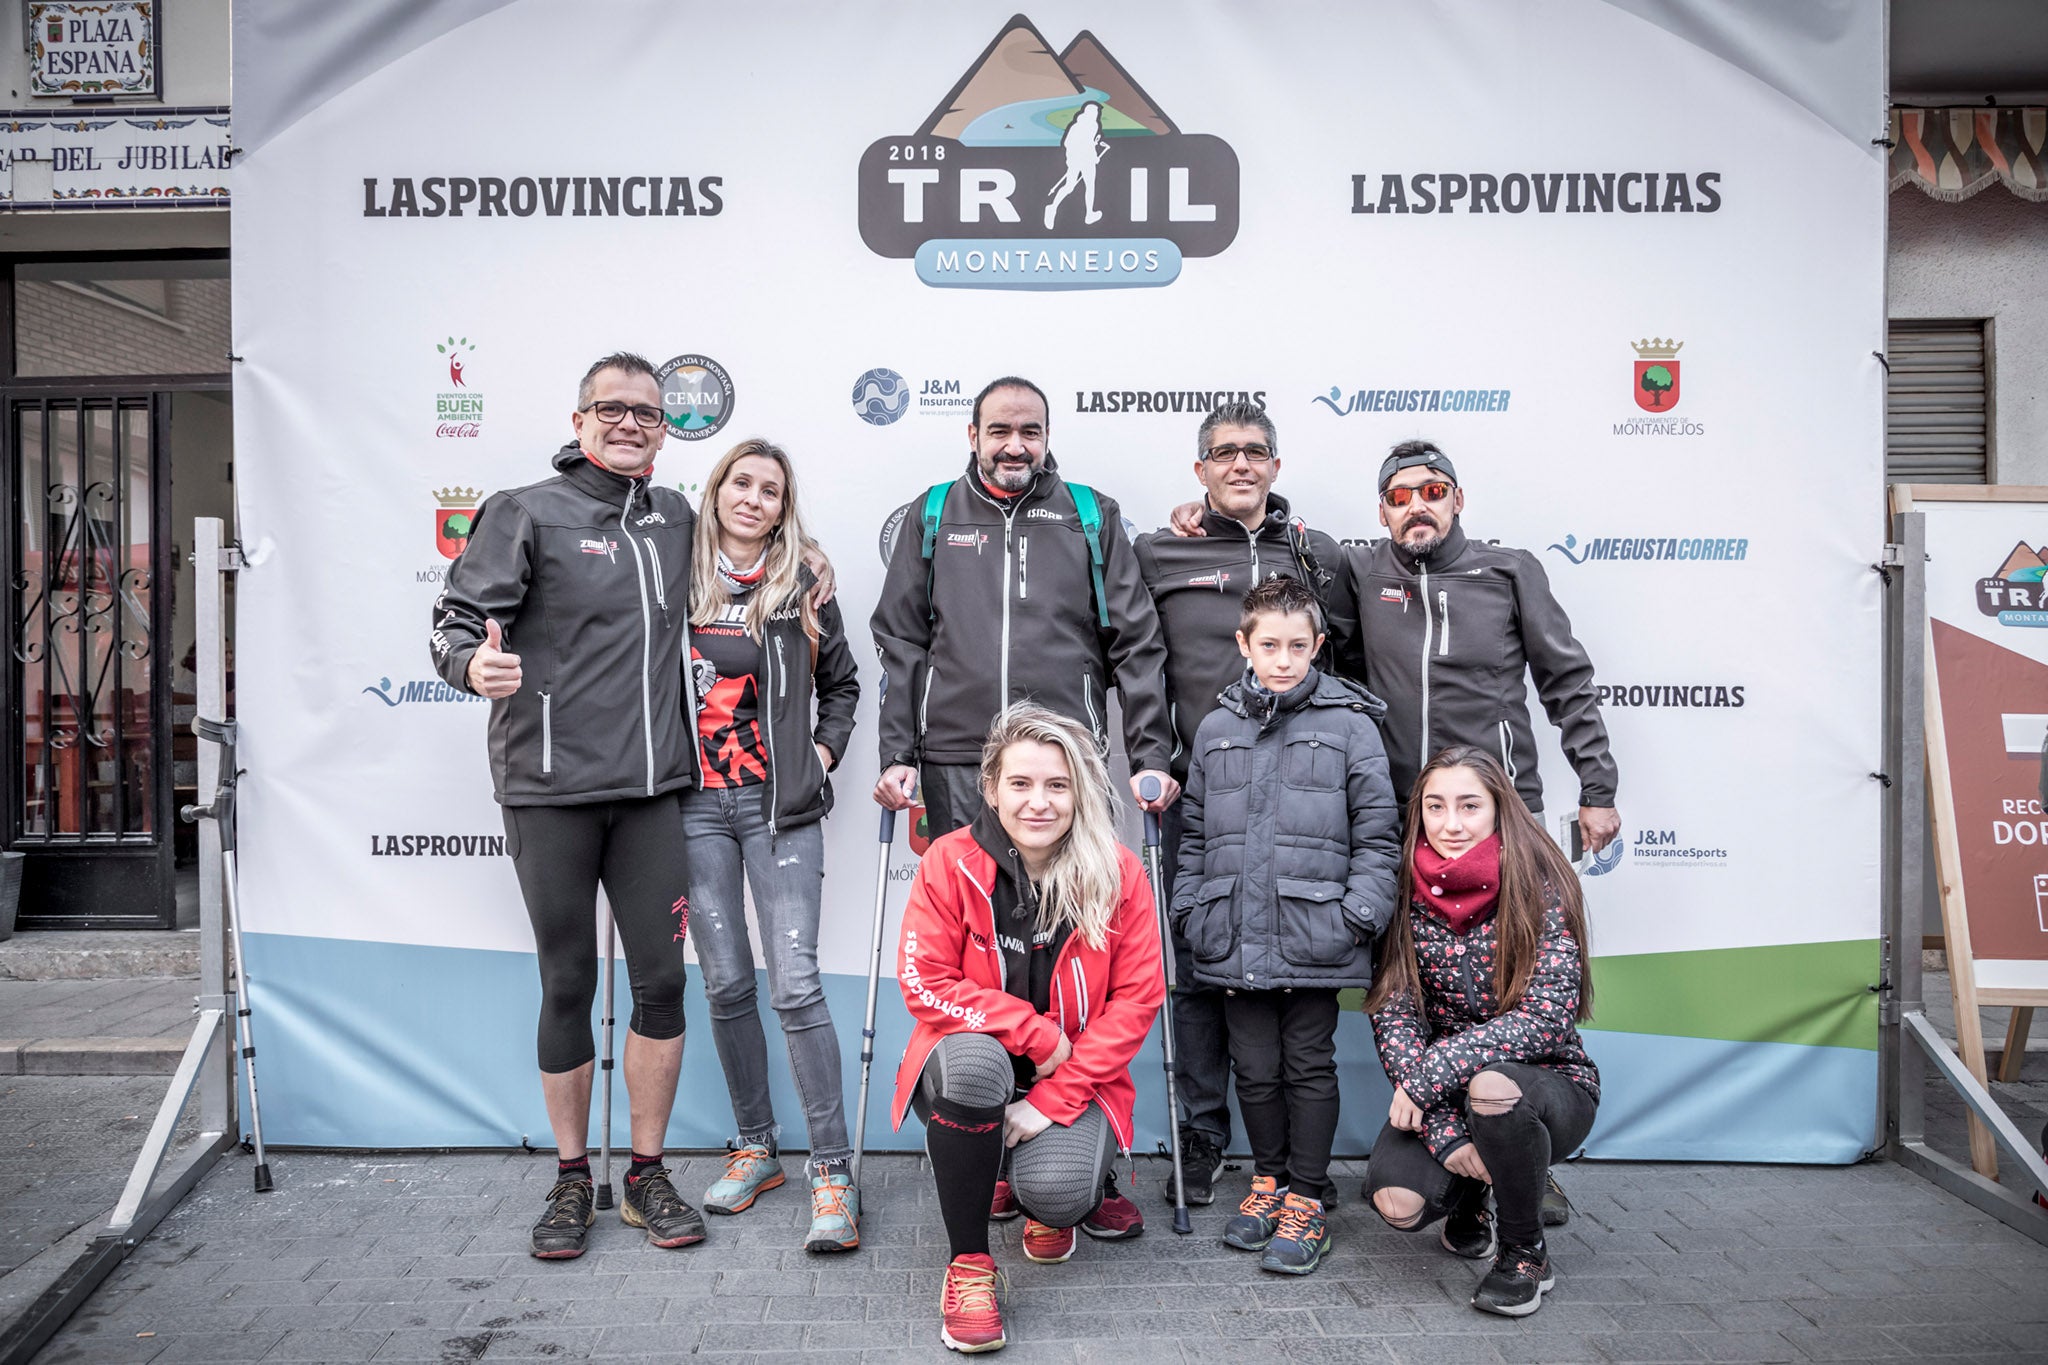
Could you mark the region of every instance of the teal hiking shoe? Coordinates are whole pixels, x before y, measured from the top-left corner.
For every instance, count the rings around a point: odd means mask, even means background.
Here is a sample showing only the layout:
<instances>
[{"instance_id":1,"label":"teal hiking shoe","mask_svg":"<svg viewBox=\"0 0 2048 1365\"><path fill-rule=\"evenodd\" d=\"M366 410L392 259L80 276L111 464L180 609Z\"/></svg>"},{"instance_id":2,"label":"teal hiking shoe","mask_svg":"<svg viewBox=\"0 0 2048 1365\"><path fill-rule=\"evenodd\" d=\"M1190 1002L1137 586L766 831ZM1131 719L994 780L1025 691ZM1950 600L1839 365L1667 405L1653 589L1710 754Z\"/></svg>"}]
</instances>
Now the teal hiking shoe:
<instances>
[{"instance_id":1,"label":"teal hiking shoe","mask_svg":"<svg viewBox=\"0 0 2048 1365\"><path fill-rule=\"evenodd\" d=\"M820 1254L850 1251L858 1248L859 1193L847 1174L814 1174L811 1178L811 1225L804 1244L806 1252Z\"/></svg>"},{"instance_id":2,"label":"teal hiking shoe","mask_svg":"<svg viewBox=\"0 0 2048 1365\"><path fill-rule=\"evenodd\" d=\"M736 1215L750 1207L760 1193L784 1185L786 1177L775 1155L765 1146L750 1144L734 1150L721 1177L707 1188L702 1202L706 1212L722 1215Z\"/></svg>"}]
</instances>

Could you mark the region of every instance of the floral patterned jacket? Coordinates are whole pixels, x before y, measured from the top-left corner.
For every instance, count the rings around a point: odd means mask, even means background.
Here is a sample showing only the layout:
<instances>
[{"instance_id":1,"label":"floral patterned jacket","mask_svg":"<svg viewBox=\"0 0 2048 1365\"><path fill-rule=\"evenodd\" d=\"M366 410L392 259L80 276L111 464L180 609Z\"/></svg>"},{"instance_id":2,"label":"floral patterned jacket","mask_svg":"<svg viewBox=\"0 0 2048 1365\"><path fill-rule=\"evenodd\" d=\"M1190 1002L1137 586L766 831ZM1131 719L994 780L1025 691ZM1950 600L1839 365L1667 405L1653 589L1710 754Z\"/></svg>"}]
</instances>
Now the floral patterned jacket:
<instances>
[{"instance_id":1,"label":"floral patterned jacket","mask_svg":"<svg viewBox=\"0 0 2048 1365\"><path fill-rule=\"evenodd\" d=\"M1411 921L1423 998L1421 1010L1407 994L1394 997L1371 1020L1383 1068L1392 1083L1404 1089L1424 1113L1423 1140L1438 1162L1471 1141L1463 1117L1464 1091L1472 1076L1490 1063L1517 1062L1555 1070L1599 1099L1598 1069L1585 1051L1574 1021L1579 1001L1581 948L1568 931L1561 905L1547 908L1535 967L1524 995L1513 1010L1501 1013L1495 987L1497 932L1493 915L1460 935L1418 898L1411 906Z\"/></svg>"}]
</instances>

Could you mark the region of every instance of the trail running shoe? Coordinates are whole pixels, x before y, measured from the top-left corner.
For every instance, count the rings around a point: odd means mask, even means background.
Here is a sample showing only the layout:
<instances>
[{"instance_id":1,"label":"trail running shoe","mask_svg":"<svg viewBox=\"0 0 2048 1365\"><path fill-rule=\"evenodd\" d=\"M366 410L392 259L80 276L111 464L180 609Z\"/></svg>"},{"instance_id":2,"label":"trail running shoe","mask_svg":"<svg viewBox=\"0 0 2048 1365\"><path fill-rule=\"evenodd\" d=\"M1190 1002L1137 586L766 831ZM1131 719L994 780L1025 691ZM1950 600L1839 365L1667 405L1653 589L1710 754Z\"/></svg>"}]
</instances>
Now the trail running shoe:
<instances>
[{"instance_id":1,"label":"trail running shoe","mask_svg":"<svg viewBox=\"0 0 2048 1365\"><path fill-rule=\"evenodd\" d=\"M1027 1217L1022 1243L1024 1255L1032 1262L1042 1264L1054 1264L1066 1262L1073 1254L1078 1240L1074 1228L1055 1228Z\"/></svg>"},{"instance_id":2,"label":"trail running shoe","mask_svg":"<svg viewBox=\"0 0 2048 1365\"><path fill-rule=\"evenodd\" d=\"M859 1194L847 1174L814 1174L811 1179L811 1222L804 1249L812 1254L851 1251L860 1245L858 1232Z\"/></svg>"},{"instance_id":3,"label":"trail running shoe","mask_svg":"<svg viewBox=\"0 0 2048 1365\"><path fill-rule=\"evenodd\" d=\"M1271 1240L1278 1226L1280 1209L1285 1197L1278 1189L1276 1177L1254 1176L1250 1191L1226 1226L1222 1239L1227 1245L1247 1250L1262 1250Z\"/></svg>"},{"instance_id":4,"label":"trail running shoe","mask_svg":"<svg viewBox=\"0 0 2048 1365\"><path fill-rule=\"evenodd\" d=\"M1011 1221L1022 1214L1021 1207L1016 1199L1010 1183L1005 1179L998 1179L995 1185L989 1218L993 1221Z\"/></svg>"},{"instance_id":5,"label":"trail running shoe","mask_svg":"<svg viewBox=\"0 0 2048 1365\"><path fill-rule=\"evenodd\" d=\"M986 1254L969 1254L956 1257L948 1266L942 1290L942 1341L945 1346L965 1354L1001 1349L1006 1341L998 1295L998 1274L992 1257Z\"/></svg>"},{"instance_id":6,"label":"trail running shoe","mask_svg":"<svg viewBox=\"0 0 2048 1365\"><path fill-rule=\"evenodd\" d=\"M1542 1294L1555 1286L1554 1274L1544 1246L1526 1247L1503 1243L1496 1254L1493 1265L1472 1296L1471 1305L1476 1309L1505 1316L1520 1317L1535 1313L1540 1306Z\"/></svg>"},{"instance_id":7,"label":"trail running shoe","mask_svg":"<svg viewBox=\"0 0 2048 1365\"><path fill-rule=\"evenodd\" d=\"M1183 1127L1180 1132L1182 1175L1185 1186L1185 1201L1190 1206L1207 1206L1214 1201L1214 1182L1221 1173L1224 1165L1224 1153L1206 1135L1193 1128ZM1162 1194L1169 1206L1176 1201L1171 1169L1162 1183Z\"/></svg>"},{"instance_id":8,"label":"trail running shoe","mask_svg":"<svg viewBox=\"0 0 2048 1365\"><path fill-rule=\"evenodd\" d=\"M1547 1173L1545 1187L1541 1202L1541 1224L1546 1227L1563 1226L1570 1220L1572 1205L1553 1174Z\"/></svg>"},{"instance_id":9,"label":"trail running shoe","mask_svg":"<svg viewBox=\"0 0 2048 1365\"><path fill-rule=\"evenodd\" d=\"M1289 1193L1284 1200L1277 1228L1266 1247L1260 1263L1261 1270L1294 1275L1306 1275L1314 1271L1329 1248L1331 1237L1322 1202L1296 1193Z\"/></svg>"},{"instance_id":10,"label":"trail running shoe","mask_svg":"<svg viewBox=\"0 0 2048 1365\"><path fill-rule=\"evenodd\" d=\"M1486 1192L1482 1188L1469 1198L1467 1204L1453 1210L1446 1216L1440 1231L1440 1242L1451 1254L1470 1260L1486 1260L1492 1258L1498 1247L1496 1225Z\"/></svg>"},{"instance_id":11,"label":"trail running shoe","mask_svg":"<svg viewBox=\"0 0 2048 1365\"><path fill-rule=\"evenodd\" d=\"M1102 1202L1081 1223L1082 1230L1099 1240L1120 1240L1140 1236L1144 1230L1143 1215L1134 1202L1119 1193L1113 1173L1105 1175Z\"/></svg>"},{"instance_id":12,"label":"trail running shoe","mask_svg":"<svg viewBox=\"0 0 2048 1365\"><path fill-rule=\"evenodd\" d=\"M594 1222L593 1184L591 1178L586 1176L559 1180L549 1192L547 1210L533 1227L530 1246L533 1257L544 1259L571 1259L584 1254L588 1227Z\"/></svg>"},{"instance_id":13,"label":"trail running shoe","mask_svg":"<svg viewBox=\"0 0 2048 1365\"><path fill-rule=\"evenodd\" d=\"M676 1193L667 1166L656 1166L637 1180L627 1179L620 1207L622 1220L629 1225L645 1229L650 1242L657 1247L674 1248L703 1241L707 1235L701 1214Z\"/></svg>"},{"instance_id":14,"label":"trail running shoe","mask_svg":"<svg viewBox=\"0 0 2048 1365\"><path fill-rule=\"evenodd\" d=\"M761 1192L782 1186L785 1182L785 1174L776 1157L765 1145L749 1144L732 1151L723 1174L707 1188L704 1197L704 1209L711 1214L736 1215L750 1207Z\"/></svg>"}]
</instances>

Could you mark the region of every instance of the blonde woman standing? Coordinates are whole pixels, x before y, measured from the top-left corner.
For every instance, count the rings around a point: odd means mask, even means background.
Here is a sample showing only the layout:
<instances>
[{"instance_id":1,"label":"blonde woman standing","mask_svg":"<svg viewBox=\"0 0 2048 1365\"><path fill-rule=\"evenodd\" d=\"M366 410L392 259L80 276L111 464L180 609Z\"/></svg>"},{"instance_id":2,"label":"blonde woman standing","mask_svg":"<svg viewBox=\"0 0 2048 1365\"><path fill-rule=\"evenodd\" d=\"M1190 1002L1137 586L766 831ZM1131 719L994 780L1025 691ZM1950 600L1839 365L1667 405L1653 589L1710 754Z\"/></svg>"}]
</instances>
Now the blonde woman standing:
<instances>
[{"instance_id":1,"label":"blonde woman standing","mask_svg":"<svg viewBox=\"0 0 2048 1365\"><path fill-rule=\"evenodd\" d=\"M857 1248L859 1197L851 1184L839 1044L820 980L817 957L823 878L821 821L833 802L828 774L847 749L860 687L836 603L814 604L791 460L781 448L757 438L737 444L711 471L701 503L691 579L689 646L703 771L703 785L682 795L683 827L691 849L688 932L699 959L713 1032L739 1130L724 1174L705 1191L705 1211L738 1215L787 1178L780 1164L743 888L751 888L762 935L771 1003L780 1020L808 1129L812 1220L804 1245L814 1253Z\"/></svg>"},{"instance_id":2,"label":"blonde woman standing","mask_svg":"<svg viewBox=\"0 0 2048 1365\"><path fill-rule=\"evenodd\" d=\"M1007 1146L1010 1150L1009 1193L1028 1218L1022 1240L1025 1257L1040 1264L1066 1261L1076 1248L1075 1230L1099 1210L1113 1154L1130 1148L1135 1091L1129 1068L1165 997L1153 899L1138 857L1115 842L1108 773L1087 727L1036 705L1019 702L996 715L979 765L983 804L971 824L933 841L918 868L904 913L898 978L915 1027L897 1076L893 1119L914 1108L926 1126L926 1143L952 1256L942 1288L942 1341L966 1353L998 1349L1005 1340L987 1228Z\"/></svg>"}]
</instances>

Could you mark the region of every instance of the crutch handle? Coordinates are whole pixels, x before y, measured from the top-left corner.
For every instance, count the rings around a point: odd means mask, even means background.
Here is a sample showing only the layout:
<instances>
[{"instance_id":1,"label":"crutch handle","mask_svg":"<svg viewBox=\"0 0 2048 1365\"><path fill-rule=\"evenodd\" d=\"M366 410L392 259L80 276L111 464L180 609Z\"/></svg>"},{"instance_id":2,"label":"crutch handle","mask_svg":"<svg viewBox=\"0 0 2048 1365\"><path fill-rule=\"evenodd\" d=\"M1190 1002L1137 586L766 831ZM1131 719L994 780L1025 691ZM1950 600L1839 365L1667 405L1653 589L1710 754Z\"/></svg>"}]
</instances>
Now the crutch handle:
<instances>
[{"instance_id":1,"label":"crutch handle","mask_svg":"<svg viewBox=\"0 0 2048 1365\"><path fill-rule=\"evenodd\" d=\"M879 843L888 844L893 844L895 823L897 812L893 809L884 807L880 813Z\"/></svg>"},{"instance_id":2,"label":"crutch handle","mask_svg":"<svg viewBox=\"0 0 2048 1365\"><path fill-rule=\"evenodd\" d=\"M1147 809L1144 813L1145 841L1150 846L1158 846L1162 843L1159 813ZM1162 790L1158 777L1148 773L1139 780L1139 798L1147 802L1157 800Z\"/></svg>"}]
</instances>

